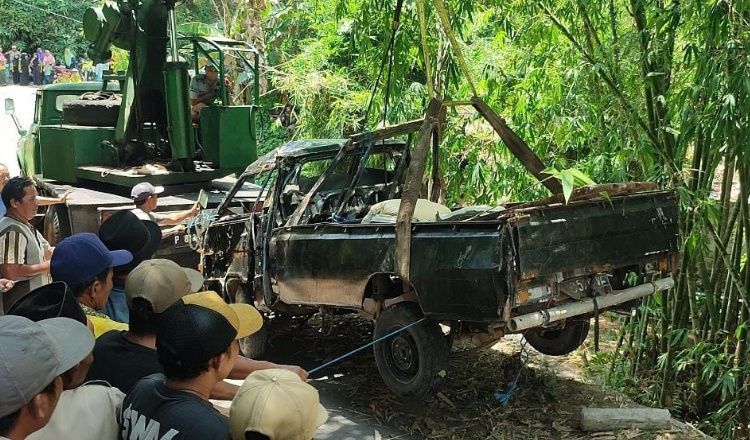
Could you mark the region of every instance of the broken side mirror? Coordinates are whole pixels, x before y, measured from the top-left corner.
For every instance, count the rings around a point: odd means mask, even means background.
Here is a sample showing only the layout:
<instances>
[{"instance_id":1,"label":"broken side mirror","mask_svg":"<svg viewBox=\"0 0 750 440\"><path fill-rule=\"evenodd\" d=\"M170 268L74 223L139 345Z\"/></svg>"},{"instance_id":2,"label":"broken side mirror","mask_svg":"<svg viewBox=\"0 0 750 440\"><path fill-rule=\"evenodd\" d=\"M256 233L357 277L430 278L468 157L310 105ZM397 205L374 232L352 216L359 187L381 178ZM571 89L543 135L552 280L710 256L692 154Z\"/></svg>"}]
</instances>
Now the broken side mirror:
<instances>
[{"instance_id":1,"label":"broken side mirror","mask_svg":"<svg viewBox=\"0 0 750 440\"><path fill-rule=\"evenodd\" d=\"M17 130L20 136L25 136L28 132L21 127L15 114L14 100L11 98L5 98L5 110L6 114L10 115L13 120Z\"/></svg>"},{"instance_id":2,"label":"broken side mirror","mask_svg":"<svg viewBox=\"0 0 750 440\"><path fill-rule=\"evenodd\" d=\"M15 113L14 101L13 98L6 98L5 101L5 110L6 114L13 116Z\"/></svg>"}]
</instances>

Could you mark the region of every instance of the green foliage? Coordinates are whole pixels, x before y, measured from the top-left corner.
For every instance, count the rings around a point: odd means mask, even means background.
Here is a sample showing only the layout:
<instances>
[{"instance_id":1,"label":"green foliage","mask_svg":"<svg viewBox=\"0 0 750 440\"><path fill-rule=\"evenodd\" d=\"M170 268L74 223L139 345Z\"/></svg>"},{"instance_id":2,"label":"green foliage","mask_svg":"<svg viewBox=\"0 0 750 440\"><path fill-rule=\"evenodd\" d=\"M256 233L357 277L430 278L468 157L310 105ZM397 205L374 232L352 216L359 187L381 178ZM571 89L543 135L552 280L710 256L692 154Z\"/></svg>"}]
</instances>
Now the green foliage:
<instances>
[{"instance_id":1,"label":"green foliage","mask_svg":"<svg viewBox=\"0 0 750 440\"><path fill-rule=\"evenodd\" d=\"M39 47L51 50L59 62L62 58L64 48L69 47L79 57L85 54L86 45L83 38L81 23L84 11L90 6L100 2L96 0L0 0L0 30L0 46L7 51L13 43L21 50L30 53L35 51Z\"/></svg>"}]
</instances>

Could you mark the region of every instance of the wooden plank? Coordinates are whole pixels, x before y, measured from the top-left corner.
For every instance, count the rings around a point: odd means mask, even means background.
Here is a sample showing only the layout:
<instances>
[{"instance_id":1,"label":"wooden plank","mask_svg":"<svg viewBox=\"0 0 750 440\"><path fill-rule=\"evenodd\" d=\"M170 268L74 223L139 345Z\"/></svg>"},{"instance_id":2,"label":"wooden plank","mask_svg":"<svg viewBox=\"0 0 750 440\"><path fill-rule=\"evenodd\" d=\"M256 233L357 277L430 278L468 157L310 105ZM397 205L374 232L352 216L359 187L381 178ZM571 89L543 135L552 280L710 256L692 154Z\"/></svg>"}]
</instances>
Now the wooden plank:
<instances>
[{"instance_id":1,"label":"wooden plank","mask_svg":"<svg viewBox=\"0 0 750 440\"><path fill-rule=\"evenodd\" d=\"M425 172L427 156L430 149L432 133L436 126L442 101L433 98L428 107L424 121L419 132L419 138L411 154L411 161L407 173L396 222L395 257L397 274L404 282L404 286L408 288L410 277L410 261L411 221L421 190L423 177Z\"/></svg>"},{"instance_id":2,"label":"wooden plank","mask_svg":"<svg viewBox=\"0 0 750 440\"><path fill-rule=\"evenodd\" d=\"M668 409L650 408L581 408L581 427L583 431L609 431L617 429L667 430L671 428L671 417Z\"/></svg>"},{"instance_id":3,"label":"wooden plank","mask_svg":"<svg viewBox=\"0 0 750 440\"><path fill-rule=\"evenodd\" d=\"M415 132L421 128L424 122L424 119L418 119L403 123L389 126L374 130L368 133L372 136L372 142L376 142L398 136ZM363 142L367 139L368 132L363 132L349 136L350 144L351 145Z\"/></svg>"},{"instance_id":4,"label":"wooden plank","mask_svg":"<svg viewBox=\"0 0 750 440\"><path fill-rule=\"evenodd\" d=\"M475 96L472 101L475 108L491 125L511 152L524 166L535 177L554 194L562 194L562 186L560 182L548 174L541 173L546 167L544 164L520 137L508 127L504 119L499 116L485 103L479 98Z\"/></svg>"}]
</instances>

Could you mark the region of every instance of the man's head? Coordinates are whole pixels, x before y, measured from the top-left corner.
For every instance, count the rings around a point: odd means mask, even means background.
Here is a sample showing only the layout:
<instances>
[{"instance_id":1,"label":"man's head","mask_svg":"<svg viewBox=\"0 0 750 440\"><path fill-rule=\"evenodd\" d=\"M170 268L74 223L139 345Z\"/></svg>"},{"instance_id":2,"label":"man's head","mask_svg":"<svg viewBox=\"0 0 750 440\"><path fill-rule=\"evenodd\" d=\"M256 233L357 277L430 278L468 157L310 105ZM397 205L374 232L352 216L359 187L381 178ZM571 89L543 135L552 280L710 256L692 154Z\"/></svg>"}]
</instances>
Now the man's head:
<instances>
[{"instance_id":1,"label":"man's head","mask_svg":"<svg viewBox=\"0 0 750 440\"><path fill-rule=\"evenodd\" d=\"M6 183L10 178L10 174L9 170L6 165L0 163L0 191L1 191Z\"/></svg>"},{"instance_id":2,"label":"man's head","mask_svg":"<svg viewBox=\"0 0 750 440\"><path fill-rule=\"evenodd\" d=\"M50 273L54 281L62 281L66 283L78 301L98 310L104 308L113 285L112 280L112 268L129 263L132 259L130 252L123 250L109 251L95 234L89 233L79 233L62 240L55 249L50 262Z\"/></svg>"},{"instance_id":3,"label":"man's head","mask_svg":"<svg viewBox=\"0 0 750 440\"><path fill-rule=\"evenodd\" d=\"M320 403L318 390L301 380L299 376L291 371L280 369L268 369L254 372L247 377L233 399L230 411L230 427L232 440L311 440L317 428L327 420L329 414Z\"/></svg>"},{"instance_id":4,"label":"man's head","mask_svg":"<svg viewBox=\"0 0 750 440\"><path fill-rule=\"evenodd\" d=\"M205 66L205 71L206 79L207 83L212 84L216 83L218 76L219 71L218 71L217 67L210 63Z\"/></svg>"},{"instance_id":5,"label":"man's head","mask_svg":"<svg viewBox=\"0 0 750 440\"><path fill-rule=\"evenodd\" d=\"M156 208L158 199L158 195L164 192L164 186L154 186L147 182L143 182L134 186L131 191L131 198L136 206L136 207L140 208L146 212L149 212Z\"/></svg>"},{"instance_id":6,"label":"man's head","mask_svg":"<svg viewBox=\"0 0 750 440\"><path fill-rule=\"evenodd\" d=\"M33 218L38 209L37 191L33 181L29 178L24 176L19 176L8 179L2 189L1 197L9 214L27 221Z\"/></svg>"},{"instance_id":7,"label":"man's head","mask_svg":"<svg viewBox=\"0 0 750 440\"><path fill-rule=\"evenodd\" d=\"M159 315L181 298L185 296L199 291L202 287L204 280L199 271L180 267L173 261L162 259L154 259L141 262L129 275L125 284L125 294L130 313L130 332L142 336L155 335L157 332Z\"/></svg>"},{"instance_id":8,"label":"man's head","mask_svg":"<svg viewBox=\"0 0 750 440\"><path fill-rule=\"evenodd\" d=\"M62 317L72 319L88 327L89 322L84 312L72 293L64 282L54 282L33 290L12 305L7 314L21 316L36 322L52 318ZM75 389L83 383L93 360L94 355L90 354L75 366L61 375L63 382L63 389Z\"/></svg>"},{"instance_id":9,"label":"man's head","mask_svg":"<svg viewBox=\"0 0 750 440\"><path fill-rule=\"evenodd\" d=\"M115 269L115 276L124 277L143 261L149 259L157 250L161 242L161 230L155 222L141 220L129 210L121 210L111 215L99 228L99 238L109 250L127 250L132 254L133 260L129 263Z\"/></svg>"},{"instance_id":10,"label":"man's head","mask_svg":"<svg viewBox=\"0 0 750 440\"><path fill-rule=\"evenodd\" d=\"M94 338L90 331L80 323L67 318L56 318L44 320L37 323L23 317L10 315L0 317L0 416L0 436L15 438L23 438L45 426L49 420L57 404L62 388L62 380L59 376L72 368L83 360L93 350Z\"/></svg>"},{"instance_id":11,"label":"man's head","mask_svg":"<svg viewBox=\"0 0 750 440\"><path fill-rule=\"evenodd\" d=\"M263 320L259 312L252 306L245 304L227 304L216 292L200 292L183 297L161 314L156 339L156 347L160 363L168 380L187 381L198 378L210 379L216 383L226 378L233 367L239 352L237 339L248 336L258 331L263 326Z\"/></svg>"},{"instance_id":12,"label":"man's head","mask_svg":"<svg viewBox=\"0 0 750 440\"><path fill-rule=\"evenodd\" d=\"M11 50L13 51L17 51L17 47L16 45L12 45Z\"/></svg>"}]
</instances>

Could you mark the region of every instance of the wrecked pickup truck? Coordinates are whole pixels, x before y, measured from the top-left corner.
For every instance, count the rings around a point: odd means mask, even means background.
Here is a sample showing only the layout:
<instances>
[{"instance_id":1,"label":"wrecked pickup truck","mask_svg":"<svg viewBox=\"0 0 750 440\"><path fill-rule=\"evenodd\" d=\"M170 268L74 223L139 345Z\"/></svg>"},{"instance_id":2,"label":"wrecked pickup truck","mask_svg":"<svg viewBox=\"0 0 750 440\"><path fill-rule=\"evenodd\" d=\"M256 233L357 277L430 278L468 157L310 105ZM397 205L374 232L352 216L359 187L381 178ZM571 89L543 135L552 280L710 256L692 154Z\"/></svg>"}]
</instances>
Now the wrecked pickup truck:
<instances>
[{"instance_id":1,"label":"wrecked pickup truck","mask_svg":"<svg viewBox=\"0 0 750 440\"><path fill-rule=\"evenodd\" d=\"M398 224L370 211L385 201L407 197L404 189L413 156L411 136L405 141L379 139L370 135L342 140L295 141L287 143L251 164L237 181L236 188L252 180L263 188L256 201L242 203L242 209L230 208L235 192L231 190L214 215L199 231L203 272L209 283L229 301L247 302L267 313L297 315L319 312L357 312L375 321L375 339L426 317L424 321L375 345L375 358L383 380L396 395L413 398L436 392L444 379L451 347L459 341L487 348L505 334L522 333L531 346L548 355L564 355L579 347L587 336L592 315L672 287L671 273L678 261L677 199L673 192L656 190L653 184L615 184L577 190L566 205L560 195L536 202L508 204L502 207L453 210L408 224L407 258L398 255ZM242 341L242 349L250 356L262 353L263 332ZM398 267L405 264L407 276Z\"/></svg>"}]
</instances>

